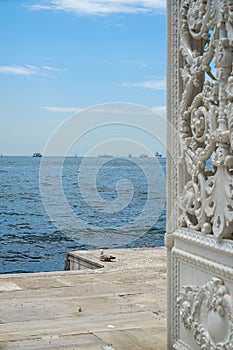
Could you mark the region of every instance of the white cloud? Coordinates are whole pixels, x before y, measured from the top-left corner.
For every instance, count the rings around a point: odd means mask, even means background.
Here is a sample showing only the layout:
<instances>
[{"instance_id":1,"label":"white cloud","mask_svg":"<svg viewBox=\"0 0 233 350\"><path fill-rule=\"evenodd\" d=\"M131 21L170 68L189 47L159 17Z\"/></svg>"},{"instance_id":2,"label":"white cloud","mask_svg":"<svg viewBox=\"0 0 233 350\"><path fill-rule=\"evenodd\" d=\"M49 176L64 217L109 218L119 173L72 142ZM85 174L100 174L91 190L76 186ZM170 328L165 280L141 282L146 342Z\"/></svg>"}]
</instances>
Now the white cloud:
<instances>
[{"instance_id":1,"label":"white cloud","mask_svg":"<svg viewBox=\"0 0 233 350\"><path fill-rule=\"evenodd\" d=\"M119 23L114 24L110 23L108 23L107 26L109 28L113 27L116 28L124 28L125 26Z\"/></svg>"},{"instance_id":2,"label":"white cloud","mask_svg":"<svg viewBox=\"0 0 233 350\"><path fill-rule=\"evenodd\" d=\"M148 64L145 63L140 61L134 60L126 60L121 62L125 63L141 67L146 68L144 67L148 67Z\"/></svg>"},{"instance_id":3,"label":"white cloud","mask_svg":"<svg viewBox=\"0 0 233 350\"><path fill-rule=\"evenodd\" d=\"M166 6L166 0L107 0L109 1L103 0L49 0L45 1L41 1L28 7L32 10L46 10L63 11L72 12L79 15L106 15L120 13L147 13L160 12L164 13Z\"/></svg>"},{"instance_id":4,"label":"white cloud","mask_svg":"<svg viewBox=\"0 0 233 350\"><path fill-rule=\"evenodd\" d=\"M165 90L166 88L166 82L165 77L164 79L158 80L150 80L141 82L131 83L125 83L121 84L124 86L133 87L145 88L159 90Z\"/></svg>"},{"instance_id":5,"label":"white cloud","mask_svg":"<svg viewBox=\"0 0 233 350\"><path fill-rule=\"evenodd\" d=\"M164 116L162 117L166 117L166 106L154 106L156 107L152 107L151 110L158 114Z\"/></svg>"},{"instance_id":6,"label":"white cloud","mask_svg":"<svg viewBox=\"0 0 233 350\"><path fill-rule=\"evenodd\" d=\"M36 67L30 66L0 66L0 73L2 73L14 75L23 75L27 76L34 75L38 75L38 71Z\"/></svg>"},{"instance_id":7,"label":"white cloud","mask_svg":"<svg viewBox=\"0 0 233 350\"><path fill-rule=\"evenodd\" d=\"M77 113L81 111L82 111L82 109L74 107L67 107L51 106L45 106L41 107L41 108L49 112L56 113Z\"/></svg>"},{"instance_id":8,"label":"white cloud","mask_svg":"<svg viewBox=\"0 0 233 350\"><path fill-rule=\"evenodd\" d=\"M31 65L19 66L15 65L12 65L8 66L0 66L0 74L19 75L30 77L31 76L51 76L50 73L56 71L60 71L59 69L47 66L38 67Z\"/></svg>"}]
</instances>

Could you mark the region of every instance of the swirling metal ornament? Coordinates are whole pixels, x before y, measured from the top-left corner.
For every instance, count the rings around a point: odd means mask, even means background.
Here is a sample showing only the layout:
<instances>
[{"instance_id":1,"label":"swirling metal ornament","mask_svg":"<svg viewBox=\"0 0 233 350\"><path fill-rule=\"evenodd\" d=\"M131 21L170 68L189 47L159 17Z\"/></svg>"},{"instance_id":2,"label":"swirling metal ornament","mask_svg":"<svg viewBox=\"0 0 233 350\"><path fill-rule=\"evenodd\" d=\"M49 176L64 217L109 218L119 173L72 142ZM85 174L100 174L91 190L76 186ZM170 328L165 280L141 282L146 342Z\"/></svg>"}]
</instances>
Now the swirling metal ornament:
<instances>
[{"instance_id":1,"label":"swirling metal ornament","mask_svg":"<svg viewBox=\"0 0 233 350\"><path fill-rule=\"evenodd\" d=\"M232 48L233 38L233 0L185 0L181 2L180 15L180 52L182 56L180 71L183 83L180 105L180 134L181 154L186 168L187 182L182 185L180 205L181 211L180 223L186 227L210 234L214 234L217 239L233 237L233 197L232 193L233 183L233 115L232 111L233 103L233 52ZM205 209L204 211L192 210L194 202ZM212 169L207 169L207 161L212 162ZM197 191L190 190L199 187L198 201L196 197ZM207 218L203 222L203 216Z\"/></svg>"},{"instance_id":2,"label":"swirling metal ornament","mask_svg":"<svg viewBox=\"0 0 233 350\"><path fill-rule=\"evenodd\" d=\"M208 32L207 25L210 20L210 5L211 1L209 0L190 0L188 6L189 6L187 14L187 18L189 27L190 34L196 39L201 39L204 33Z\"/></svg>"},{"instance_id":3,"label":"swirling metal ornament","mask_svg":"<svg viewBox=\"0 0 233 350\"><path fill-rule=\"evenodd\" d=\"M233 314L232 299L230 294L222 279L214 277L211 280L201 287L193 286L184 286L180 292L177 302L179 309L181 321L185 329L192 329L195 340L200 349L213 350L233 350Z\"/></svg>"}]
</instances>

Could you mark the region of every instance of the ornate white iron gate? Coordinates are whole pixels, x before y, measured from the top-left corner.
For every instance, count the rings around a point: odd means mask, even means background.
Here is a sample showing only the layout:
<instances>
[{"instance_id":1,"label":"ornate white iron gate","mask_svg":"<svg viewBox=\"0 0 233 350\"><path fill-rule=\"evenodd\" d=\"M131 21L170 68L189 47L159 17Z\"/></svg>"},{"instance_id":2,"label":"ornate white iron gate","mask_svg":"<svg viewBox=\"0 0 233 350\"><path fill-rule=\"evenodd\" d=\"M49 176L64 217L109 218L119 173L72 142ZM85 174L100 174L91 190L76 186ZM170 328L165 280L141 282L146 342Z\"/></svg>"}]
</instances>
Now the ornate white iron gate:
<instances>
[{"instance_id":1,"label":"ornate white iron gate","mask_svg":"<svg viewBox=\"0 0 233 350\"><path fill-rule=\"evenodd\" d=\"M233 0L168 0L168 67L168 101L167 105L168 123L168 217L166 243L168 250L168 349L233 350L233 344L233 140Z\"/></svg>"}]
</instances>

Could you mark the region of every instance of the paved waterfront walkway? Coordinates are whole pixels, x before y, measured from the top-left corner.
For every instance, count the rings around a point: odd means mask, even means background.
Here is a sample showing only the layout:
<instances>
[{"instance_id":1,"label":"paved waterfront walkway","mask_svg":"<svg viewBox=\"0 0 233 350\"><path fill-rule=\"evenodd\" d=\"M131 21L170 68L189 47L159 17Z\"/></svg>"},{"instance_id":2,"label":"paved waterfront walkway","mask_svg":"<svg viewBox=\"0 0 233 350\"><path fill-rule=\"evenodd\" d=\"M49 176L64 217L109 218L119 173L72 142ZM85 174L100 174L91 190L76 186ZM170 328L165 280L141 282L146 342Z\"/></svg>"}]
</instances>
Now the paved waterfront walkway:
<instances>
[{"instance_id":1,"label":"paved waterfront walkway","mask_svg":"<svg viewBox=\"0 0 233 350\"><path fill-rule=\"evenodd\" d=\"M45 273L10 275L0 275L0 350L32 350L36 349L91 350L165 350L165 342L166 270L166 253L165 248L154 248L152 249L125 249L106 251L116 257L116 261L103 263L105 267L95 270L65 271ZM95 260L100 263L99 259L100 251L81 252L75 253L90 259Z\"/></svg>"}]
</instances>

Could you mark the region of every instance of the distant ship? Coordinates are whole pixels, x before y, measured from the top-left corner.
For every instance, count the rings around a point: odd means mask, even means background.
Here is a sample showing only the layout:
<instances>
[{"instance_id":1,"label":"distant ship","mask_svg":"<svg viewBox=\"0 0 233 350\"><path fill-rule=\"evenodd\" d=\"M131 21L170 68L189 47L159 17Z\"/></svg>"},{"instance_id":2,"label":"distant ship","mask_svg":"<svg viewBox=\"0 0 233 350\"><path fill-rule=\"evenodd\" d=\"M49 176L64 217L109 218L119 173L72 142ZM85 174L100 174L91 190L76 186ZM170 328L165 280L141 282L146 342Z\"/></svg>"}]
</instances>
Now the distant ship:
<instances>
[{"instance_id":1,"label":"distant ship","mask_svg":"<svg viewBox=\"0 0 233 350\"><path fill-rule=\"evenodd\" d=\"M105 158L113 158L113 155L105 154L101 155L98 155L98 157Z\"/></svg>"},{"instance_id":2,"label":"distant ship","mask_svg":"<svg viewBox=\"0 0 233 350\"><path fill-rule=\"evenodd\" d=\"M162 154L159 154L157 151L155 154L156 159L157 158L161 158L162 156Z\"/></svg>"},{"instance_id":3,"label":"distant ship","mask_svg":"<svg viewBox=\"0 0 233 350\"><path fill-rule=\"evenodd\" d=\"M42 157L42 154L38 152L34 152L36 153L33 153L32 157Z\"/></svg>"},{"instance_id":4,"label":"distant ship","mask_svg":"<svg viewBox=\"0 0 233 350\"><path fill-rule=\"evenodd\" d=\"M143 153L138 156L141 158L148 158L148 155L144 153Z\"/></svg>"}]
</instances>

